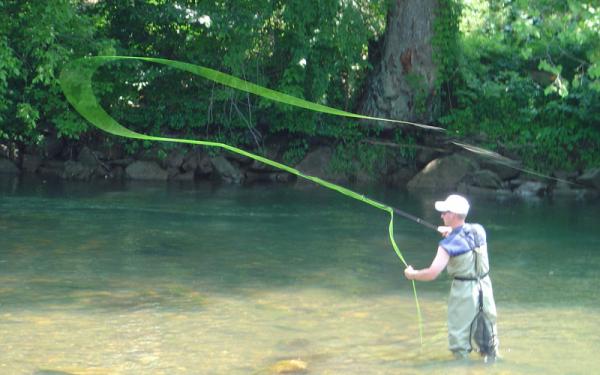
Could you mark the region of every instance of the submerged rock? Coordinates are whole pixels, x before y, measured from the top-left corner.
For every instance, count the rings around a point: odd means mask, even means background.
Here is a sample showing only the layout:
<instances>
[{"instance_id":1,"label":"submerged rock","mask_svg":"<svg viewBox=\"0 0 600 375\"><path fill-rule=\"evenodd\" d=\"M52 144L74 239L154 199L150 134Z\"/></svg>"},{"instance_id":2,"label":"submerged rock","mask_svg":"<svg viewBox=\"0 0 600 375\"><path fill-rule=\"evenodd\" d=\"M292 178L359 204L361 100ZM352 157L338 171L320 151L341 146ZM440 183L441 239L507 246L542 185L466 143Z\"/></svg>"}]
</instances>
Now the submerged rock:
<instances>
[{"instance_id":1,"label":"submerged rock","mask_svg":"<svg viewBox=\"0 0 600 375\"><path fill-rule=\"evenodd\" d=\"M590 188L581 188L580 186L561 181L557 182L552 191L552 196L562 198L586 199L590 199L594 198L598 195L598 191L594 190Z\"/></svg>"},{"instance_id":2,"label":"submerged rock","mask_svg":"<svg viewBox=\"0 0 600 375\"><path fill-rule=\"evenodd\" d=\"M543 196L547 188L546 184L539 181L525 181L515 190L515 194L522 197L528 197Z\"/></svg>"},{"instance_id":3,"label":"submerged rock","mask_svg":"<svg viewBox=\"0 0 600 375\"><path fill-rule=\"evenodd\" d=\"M307 363L301 360L297 359L293 359L291 360L282 360L276 363L270 367L270 373L275 374L295 374L304 373L307 371L308 367Z\"/></svg>"},{"instance_id":4,"label":"submerged rock","mask_svg":"<svg viewBox=\"0 0 600 375\"><path fill-rule=\"evenodd\" d=\"M489 188L470 185L464 183L460 183L457 188L457 192L463 194L468 195L491 196L508 196L512 194L511 190L501 188L495 189Z\"/></svg>"},{"instance_id":5,"label":"submerged rock","mask_svg":"<svg viewBox=\"0 0 600 375\"><path fill-rule=\"evenodd\" d=\"M70 369L63 370L41 369L34 372L33 375L97 375L112 374L116 373L112 370L103 368L68 368Z\"/></svg>"}]
</instances>

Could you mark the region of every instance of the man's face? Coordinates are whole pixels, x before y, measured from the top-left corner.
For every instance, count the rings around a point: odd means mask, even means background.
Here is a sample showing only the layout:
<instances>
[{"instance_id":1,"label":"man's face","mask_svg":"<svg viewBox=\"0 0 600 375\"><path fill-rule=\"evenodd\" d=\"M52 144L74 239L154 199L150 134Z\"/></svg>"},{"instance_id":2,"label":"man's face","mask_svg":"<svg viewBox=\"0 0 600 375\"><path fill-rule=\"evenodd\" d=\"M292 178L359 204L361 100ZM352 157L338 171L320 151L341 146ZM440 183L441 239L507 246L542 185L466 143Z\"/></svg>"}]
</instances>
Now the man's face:
<instances>
[{"instance_id":1,"label":"man's face","mask_svg":"<svg viewBox=\"0 0 600 375\"><path fill-rule=\"evenodd\" d=\"M443 221L445 226L452 226L453 222L454 222L455 214L449 211L446 211L441 213L441 217Z\"/></svg>"}]
</instances>

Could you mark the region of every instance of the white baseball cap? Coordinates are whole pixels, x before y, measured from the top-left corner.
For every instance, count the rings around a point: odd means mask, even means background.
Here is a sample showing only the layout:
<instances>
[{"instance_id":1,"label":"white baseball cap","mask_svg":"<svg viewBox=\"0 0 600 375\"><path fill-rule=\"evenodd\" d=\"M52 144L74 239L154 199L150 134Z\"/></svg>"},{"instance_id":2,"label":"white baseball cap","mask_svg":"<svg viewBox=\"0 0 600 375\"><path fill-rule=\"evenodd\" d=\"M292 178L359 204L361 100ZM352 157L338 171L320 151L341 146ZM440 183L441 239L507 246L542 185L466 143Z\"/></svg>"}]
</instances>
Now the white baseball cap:
<instances>
[{"instance_id":1,"label":"white baseball cap","mask_svg":"<svg viewBox=\"0 0 600 375\"><path fill-rule=\"evenodd\" d=\"M445 212L447 211L463 215L467 215L469 210L470 206L467 200L463 197L459 195L454 194L448 196L445 201L435 201L435 209L440 212Z\"/></svg>"}]
</instances>

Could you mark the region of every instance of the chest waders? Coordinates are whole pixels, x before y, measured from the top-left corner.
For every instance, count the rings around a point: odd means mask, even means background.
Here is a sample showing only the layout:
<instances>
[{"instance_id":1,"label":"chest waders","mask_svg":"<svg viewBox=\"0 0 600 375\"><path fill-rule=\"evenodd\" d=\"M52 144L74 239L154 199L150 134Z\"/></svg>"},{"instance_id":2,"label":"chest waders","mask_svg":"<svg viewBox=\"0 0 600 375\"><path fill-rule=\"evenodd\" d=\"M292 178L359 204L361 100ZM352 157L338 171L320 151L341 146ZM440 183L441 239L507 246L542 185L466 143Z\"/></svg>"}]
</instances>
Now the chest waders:
<instances>
[{"instance_id":1,"label":"chest waders","mask_svg":"<svg viewBox=\"0 0 600 375\"><path fill-rule=\"evenodd\" d=\"M491 282L489 276L489 265L487 259L487 245L482 243L477 231L477 225L465 224L464 231L460 234L466 241L470 250L462 254L452 257L448 265L448 271L453 280L448 305L448 325L449 347L454 354L456 358L466 358L471 351L475 350L488 359L494 358L498 344L496 328L496 311Z\"/></svg>"},{"instance_id":2,"label":"chest waders","mask_svg":"<svg viewBox=\"0 0 600 375\"><path fill-rule=\"evenodd\" d=\"M488 317L483 308L483 288L481 284L482 279L488 276L489 271L477 277L470 278L460 277L454 277L455 280L462 281L477 281L478 285L478 310L470 326L470 335L469 333L471 348L473 348L483 356L495 356L495 346L496 336L494 330L494 324ZM479 248L473 250L474 254L475 262L476 264L478 260L477 252Z\"/></svg>"}]
</instances>

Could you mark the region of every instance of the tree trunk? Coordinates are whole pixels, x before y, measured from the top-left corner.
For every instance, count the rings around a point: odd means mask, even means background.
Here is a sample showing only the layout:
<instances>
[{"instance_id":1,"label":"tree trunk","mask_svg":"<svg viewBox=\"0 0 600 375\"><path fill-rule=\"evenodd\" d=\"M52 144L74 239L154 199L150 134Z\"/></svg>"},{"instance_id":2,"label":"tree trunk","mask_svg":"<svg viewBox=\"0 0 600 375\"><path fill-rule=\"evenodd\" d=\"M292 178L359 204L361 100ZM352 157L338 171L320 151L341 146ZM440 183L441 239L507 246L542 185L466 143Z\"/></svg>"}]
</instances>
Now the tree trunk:
<instances>
[{"instance_id":1,"label":"tree trunk","mask_svg":"<svg viewBox=\"0 0 600 375\"><path fill-rule=\"evenodd\" d=\"M372 116L389 118L414 122L431 123L439 106L439 100L436 90L436 68L432 58L432 46L433 26L438 0L395 0L388 14L381 57L367 85L363 98L359 105L360 113ZM390 127L385 123L379 123L384 127Z\"/></svg>"}]
</instances>

